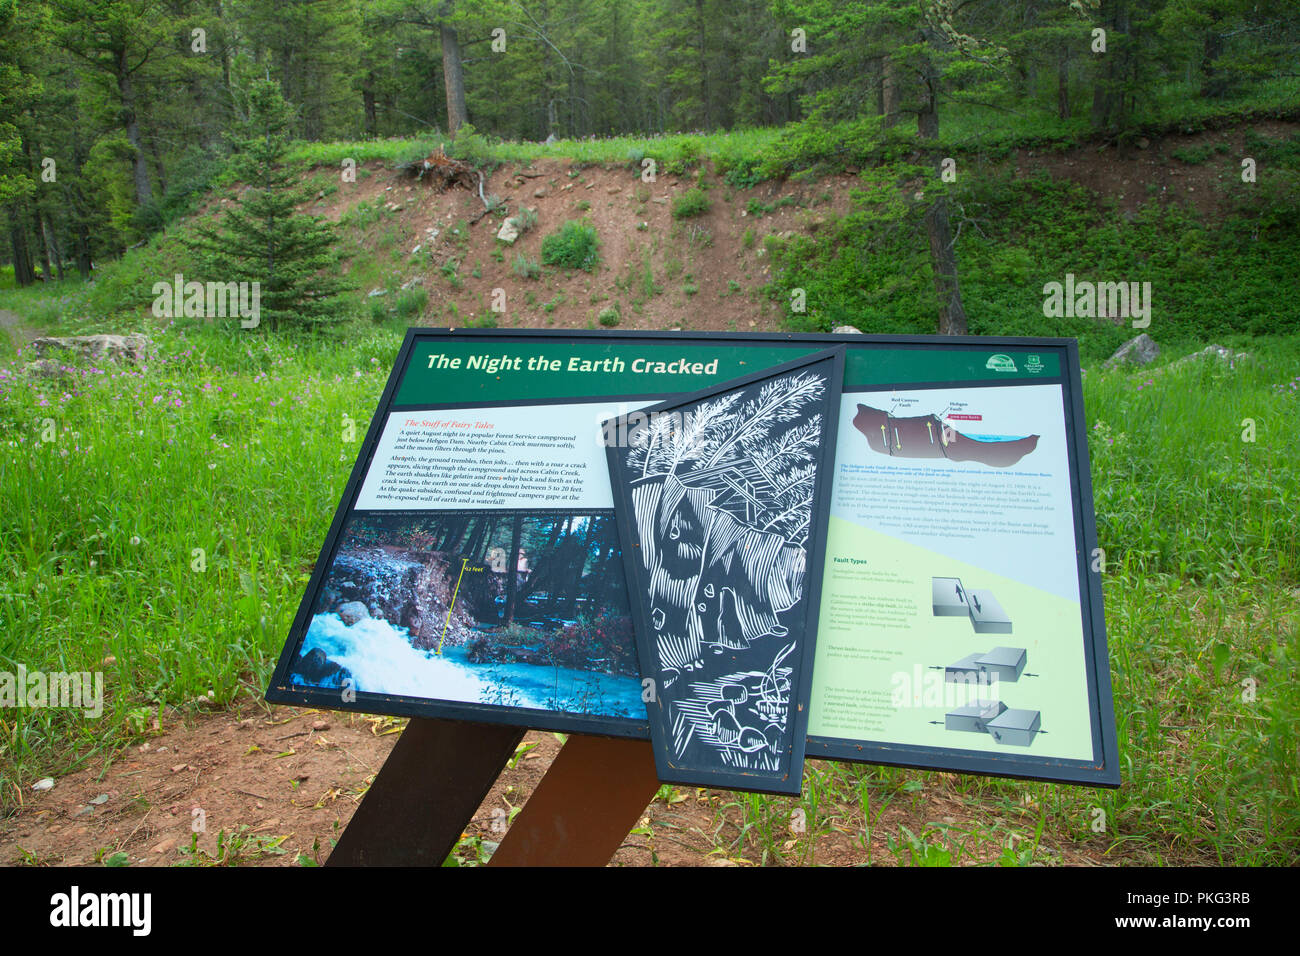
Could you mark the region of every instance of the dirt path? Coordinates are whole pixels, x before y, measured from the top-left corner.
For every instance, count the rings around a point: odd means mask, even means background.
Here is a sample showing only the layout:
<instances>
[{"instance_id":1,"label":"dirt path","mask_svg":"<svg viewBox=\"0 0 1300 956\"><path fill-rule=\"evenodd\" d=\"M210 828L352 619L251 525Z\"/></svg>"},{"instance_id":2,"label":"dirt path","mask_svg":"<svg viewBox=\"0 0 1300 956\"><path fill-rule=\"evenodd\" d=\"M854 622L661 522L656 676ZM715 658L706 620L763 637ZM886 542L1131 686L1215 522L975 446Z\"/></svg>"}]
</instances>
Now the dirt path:
<instances>
[{"instance_id":1,"label":"dirt path","mask_svg":"<svg viewBox=\"0 0 1300 956\"><path fill-rule=\"evenodd\" d=\"M17 313L10 310L0 309L0 332L15 351L26 346L40 334L24 325L22 317Z\"/></svg>"}]
</instances>

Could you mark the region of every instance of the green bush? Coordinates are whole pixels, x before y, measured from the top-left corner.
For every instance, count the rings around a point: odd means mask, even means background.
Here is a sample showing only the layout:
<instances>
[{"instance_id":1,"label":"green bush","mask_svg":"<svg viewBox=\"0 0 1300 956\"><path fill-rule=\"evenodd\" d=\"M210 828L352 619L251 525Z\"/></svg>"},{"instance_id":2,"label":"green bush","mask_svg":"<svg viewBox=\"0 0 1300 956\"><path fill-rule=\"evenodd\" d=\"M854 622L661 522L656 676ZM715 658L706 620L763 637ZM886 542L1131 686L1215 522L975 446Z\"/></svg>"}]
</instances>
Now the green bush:
<instances>
[{"instance_id":1,"label":"green bush","mask_svg":"<svg viewBox=\"0 0 1300 956\"><path fill-rule=\"evenodd\" d=\"M448 156L458 159L487 172L495 168L499 163L487 138L477 132L471 124L465 123L457 130L454 140L444 149Z\"/></svg>"},{"instance_id":2,"label":"green bush","mask_svg":"<svg viewBox=\"0 0 1300 956\"><path fill-rule=\"evenodd\" d=\"M704 214L711 208L711 201L703 188L697 186L688 190L673 201L671 214L674 219L680 220Z\"/></svg>"},{"instance_id":3,"label":"green bush","mask_svg":"<svg viewBox=\"0 0 1300 956\"><path fill-rule=\"evenodd\" d=\"M618 325L621 317L618 305L614 304L601 310L598 316L598 320L601 325L607 327L614 327Z\"/></svg>"},{"instance_id":4,"label":"green bush","mask_svg":"<svg viewBox=\"0 0 1300 956\"><path fill-rule=\"evenodd\" d=\"M561 229L544 237L541 250L543 263L573 269L580 269L591 272L597 263L599 242L595 228L585 221L575 221L571 220L564 223Z\"/></svg>"}]
</instances>

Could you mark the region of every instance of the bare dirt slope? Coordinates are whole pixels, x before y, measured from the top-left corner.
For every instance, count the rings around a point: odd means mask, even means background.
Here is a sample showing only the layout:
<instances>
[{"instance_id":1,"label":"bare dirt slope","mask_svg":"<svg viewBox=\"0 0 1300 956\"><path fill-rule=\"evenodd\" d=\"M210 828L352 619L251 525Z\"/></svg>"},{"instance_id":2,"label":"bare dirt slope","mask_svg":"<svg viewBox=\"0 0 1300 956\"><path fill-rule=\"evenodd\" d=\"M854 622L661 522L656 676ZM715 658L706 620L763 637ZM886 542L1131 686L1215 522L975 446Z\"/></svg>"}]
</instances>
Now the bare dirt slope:
<instances>
[{"instance_id":1,"label":"bare dirt slope","mask_svg":"<svg viewBox=\"0 0 1300 956\"><path fill-rule=\"evenodd\" d=\"M597 328L602 310L617 307L619 329L773 331L781 329L787 306L764 291L772 276L764 238L815 233L849 210L858 177L848 172L813 182L767 182L751 189L733 188L710 170L683 176L661 174L648 184L632 166L597 166L547 158L528 165L507 164L488 176L484 192L502 197L511 215L528 206L537 210L539 224L508 247L496 240L501 219L490 214L472 222L484 210L476 192L459 188L440 193L380 163L369 163L359 181L323 191L313 210L337 220L360 203L382 203L382 216L366 228L360 244L387 257L380 281L368 280L363 294L391 286L390 292L366 300L394 305L396 287L416 282L429 296L422 313L411 324L462 326L487 323L502 327ZM1294 134L1300 123L1271 121L1247 127L1203 131L1120 147L1092 144L1065 151L1017 150L997 164L1023 177L1042 171L1087 187L1114 216L1131 217L1144 202L1179 203L1212 217L1230 204L1240 183L1241 161L1252 152L1252 134L1277 139ZM585 220L595 227L600 239L600 262L592 272L543 267L540 278L522 278L515 264L520 257L540 266L542 239L569 220ZM673 202L699 183L705 185L711 208L701 215L674 220ZM505 293L505 312L492 313L493 294Z\"/></svg>"}]
</instances>

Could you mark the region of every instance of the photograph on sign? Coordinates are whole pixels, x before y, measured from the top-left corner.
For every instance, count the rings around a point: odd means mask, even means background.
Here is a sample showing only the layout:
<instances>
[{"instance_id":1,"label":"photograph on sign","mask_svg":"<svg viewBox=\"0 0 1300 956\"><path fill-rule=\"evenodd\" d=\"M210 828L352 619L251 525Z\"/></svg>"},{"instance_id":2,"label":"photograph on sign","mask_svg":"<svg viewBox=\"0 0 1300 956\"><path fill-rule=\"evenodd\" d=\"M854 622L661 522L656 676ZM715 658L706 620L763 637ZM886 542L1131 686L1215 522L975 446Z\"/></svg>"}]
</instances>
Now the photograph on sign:
<instances>
[{"instance_id":1,"label":"photograph on sign","mask_svg":"<svg viewBox=\"0 0 1300 956\"><path fill-rule=\"evenodd\" d=\"M800 791L806 723L806 690L815 635L826 482L833 448L844 352L837 350L724 385L684 401L675 400L606 424L610 470L622 538L643 679L654 692L646 703L660 778L669 782L791 793Z\"/></svg>"},{"instance_id":2,"label":"photograph on sign","mask_svg":"<svg viewBox=\"0 0 1300 956\"><path fill-rule=\"evenodd\" d=\"M643 712L615 522L607 511L583 514L483 510L475 512L368 512L355 515L331 564L298 657L288 674L292 684L323 689L349 686L363 692L538 709L587 715L635 718Z\"/></svg>"}]
</instances>

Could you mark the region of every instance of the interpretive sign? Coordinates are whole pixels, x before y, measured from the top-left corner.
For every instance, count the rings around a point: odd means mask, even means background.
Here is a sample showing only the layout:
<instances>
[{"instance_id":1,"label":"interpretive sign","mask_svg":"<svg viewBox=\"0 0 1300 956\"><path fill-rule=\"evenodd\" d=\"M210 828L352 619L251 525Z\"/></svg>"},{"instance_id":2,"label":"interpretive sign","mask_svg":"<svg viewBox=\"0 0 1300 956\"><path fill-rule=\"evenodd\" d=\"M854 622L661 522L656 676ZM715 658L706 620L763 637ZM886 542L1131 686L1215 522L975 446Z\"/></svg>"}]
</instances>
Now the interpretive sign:
<instances>
[{"instance_id":1,"label":"interpretive sign","mask_svg":"<svg viewBox=\"0 0 1300 956\"><path fill-rule=\"evenodd\" d=\"M668 782L798 794L805 748L808 688L815 637L828 496L844 358L841 347L605 422L605 437L659 779Z\"/></svg>"},{"instance_id":2,"label":"interpretive sign","mask_svg":"<svg viewBox=\"0 0 1300 956\"><path fill-rule=\"evenodd\" d=\"M458 330L412 330L406 338L346 488L267 694L269 700L370 712L437 717L639 738L648 737L646 672L638 656L602 423L778 367L838 344L847 348L834 451L827 537L808 554L808 568L821 567L816 649L808 691L794 702L807 717L807 756L1109 785L1119 783L1100 584L1077 354L1073 340L922 337Z\"/></svg>"}]
</instances>

